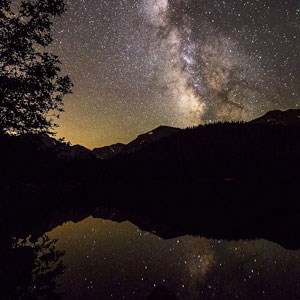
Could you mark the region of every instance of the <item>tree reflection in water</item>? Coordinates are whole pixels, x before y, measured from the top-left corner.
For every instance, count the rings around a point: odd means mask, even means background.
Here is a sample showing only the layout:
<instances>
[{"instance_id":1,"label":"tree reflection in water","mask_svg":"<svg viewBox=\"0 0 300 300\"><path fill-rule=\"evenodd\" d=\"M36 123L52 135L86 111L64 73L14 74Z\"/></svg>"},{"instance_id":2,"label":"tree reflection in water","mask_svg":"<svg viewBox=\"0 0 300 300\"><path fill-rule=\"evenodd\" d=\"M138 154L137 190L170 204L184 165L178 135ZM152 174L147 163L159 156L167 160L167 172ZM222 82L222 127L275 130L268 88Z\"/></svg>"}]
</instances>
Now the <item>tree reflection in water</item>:
<instances>
[{"instance_id":1,"label":"tree reflection in water","mask_svg":"<svg viewBox=\"0 0 300 300\"><path fill-rule=\"evenodd\" d=\"M55 300L62 299L62 295L56 291L57 284L56 279L58 276L64 273L65 268L62 259L66 252L56 249L57 239L52 240L45 234L34 242L32 242L29 238L20 240L14 239L12 248L6 255L6 264L5 268L7 272L5 272L8 276L5 277L5 287L3 292L2 290L3 299L24 300Z\"/></svg>"}]
</instances>

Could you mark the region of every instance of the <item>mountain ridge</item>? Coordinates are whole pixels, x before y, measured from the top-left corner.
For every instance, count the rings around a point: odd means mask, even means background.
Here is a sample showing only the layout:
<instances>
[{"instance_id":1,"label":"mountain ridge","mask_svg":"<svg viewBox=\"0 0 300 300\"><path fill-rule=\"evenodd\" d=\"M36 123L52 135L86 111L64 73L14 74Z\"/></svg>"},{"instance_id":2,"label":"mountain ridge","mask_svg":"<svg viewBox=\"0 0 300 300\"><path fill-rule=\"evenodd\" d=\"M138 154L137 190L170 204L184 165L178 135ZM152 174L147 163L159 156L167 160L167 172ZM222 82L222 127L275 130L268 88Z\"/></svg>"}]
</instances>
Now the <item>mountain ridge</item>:
<instances>
[{"instance_id":1,"label":"mountain ridge","mask_svg":"<svg viewBox=\"0 0 300 300\"><path fill-rule=\"evenodd\" d=\"M39 150L42 151L50 151L59 158L68 160L73 159L96 159L107 160L122 154L125 155L134 153L154 143L159 142L172 135L180 132L184 133L187 129L182 129L165 125L161 125L145 133L139 135L127 144L117 143L102 147L95 148L91 150L81 145L71 145L61 140L58 140L45 134L28 134L22 135L18 138L22 143L31 144ZM252 124L262 125L264 124L274 126L279 125L281 126L300 124L300 109L290 109L285 111L277 110L273 110L266 113L260 117L245 123ZM200 125L194 128L204 128L212 125L206 124L208 125ZM227 123L219 123L224 125Z\"/></svg>"},{"instance_id":2,"label":"mountain ridge","mask_svg":"<svg viewBox=\"0 0 300 300\"><path fill-rule=\"evenodd\" d=\"M135 152L148 145L154 142L157 142L171 135L186 130L178 128L164 125L161 125L152 130L145 133L140 134L133 140L127 144L122 144L122 150L118 151L111 155L107 155L105 152L105 157L101 159L111 158L120 153L126 154ZM263 115L250 121L244 123L255 124L282 125L293 124L300 123L300 109L289 109L284 111L280 110L275 110L269 111ZM98 151L107 150L112 147L121 143L111 145L93 149L92 151ZM201 126L208 126L206 125L198 125Z\"/></svg>"},{"instance_id":3,"label":"mountain ridge","mask_svg":"<svg viewBox=\"0 0 300 300\"><path fill-rule=\"evenodd\" d=\"M266 123L274 125L283 125L300 123L300 109L289 109L284 111L280 110L275 110L269 111L265 114L262 116L251 121L249 122L252 123L259 123L261 124Z\"/></svg>"},{"instance_id":4,"label":"mountain ridge","mask_svg":"<svg viewBox=\"0 0 300 300\"><path fill-rule=\"evenodd\" d=\"M50 147L48 151L38 151L38 147L28 140L27 144L21 143L22 137L0 136L1 148L0 190L8 208L3 212L14 211L15 207L11 207L11 203L20 205L19 211L22 216L28 207L34 207L31 213L36 215L37 204L42 212L52 213L54 204L59 209L63 208L77 212L81 208L105 206L132 212L136 215L180 232L221 239L266 238L290 247L300 247L299 229L299 204L300 132L298 123L281 124L265 122L231 123L218 123L181 130L137 150L111 159L81 159L77 157L72 160L60 158L54 150L62 145L51 139L44 141ZM152 137L151 130L145 137ZM79 152L85 149L77 146ZM40 213L41 221L45 217Z\"/></svg>"}]
</instances>

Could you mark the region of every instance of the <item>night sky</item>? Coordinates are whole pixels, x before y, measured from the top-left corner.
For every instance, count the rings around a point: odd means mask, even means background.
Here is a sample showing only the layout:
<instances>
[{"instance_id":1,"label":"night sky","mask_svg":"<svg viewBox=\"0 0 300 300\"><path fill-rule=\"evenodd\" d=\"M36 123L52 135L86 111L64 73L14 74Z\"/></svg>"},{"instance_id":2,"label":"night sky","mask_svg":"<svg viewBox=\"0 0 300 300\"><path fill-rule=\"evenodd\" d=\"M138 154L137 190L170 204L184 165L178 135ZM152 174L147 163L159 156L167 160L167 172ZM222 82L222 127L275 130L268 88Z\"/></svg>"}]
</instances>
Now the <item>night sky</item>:
<instances>
[{"instance_id":1,"label":"night sky","mask_svg":"<svg viewBox=\"0 0 300 300\"><path fill-rule=\"evenodd\" d=\"M63 64L63 71L71 76L74 84L73 94L65 98L65 112L59 121L58 136L63 136L74 144L78 143L91 148L119 142L128 142L140 134L161 125L184 127L217 121L249 120L263 114L269 110L295 108L300 104L300 58L300 0L273 1L263 0L236 1L231 0L68 0L68 12L60 18L55 20L53 50L60 58Z\"/></svg>"}]
</instances>

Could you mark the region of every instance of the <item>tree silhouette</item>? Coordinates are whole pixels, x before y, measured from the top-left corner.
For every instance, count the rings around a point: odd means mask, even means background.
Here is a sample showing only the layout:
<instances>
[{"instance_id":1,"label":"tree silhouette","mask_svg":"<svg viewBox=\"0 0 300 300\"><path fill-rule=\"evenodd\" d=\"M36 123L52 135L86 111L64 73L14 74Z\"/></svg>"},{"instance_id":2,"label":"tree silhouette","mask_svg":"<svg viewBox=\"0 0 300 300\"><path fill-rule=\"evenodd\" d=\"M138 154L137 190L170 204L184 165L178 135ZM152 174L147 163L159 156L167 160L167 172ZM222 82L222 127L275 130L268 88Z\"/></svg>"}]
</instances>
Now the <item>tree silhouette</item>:
<instances>
[{"instance_id":1,"label":"tree silhouette","mask_svg":"<svg viewBox=\"0 0 300 300\"><path fill-rule=\"evenodd\" d=\"M66 267L63 263L63 257L66 253L56 248L57 239L52 240L46 235L44 235L34 242L29 239L24 239L14 240L12 247L2 254L6 258L2 262L2 268L4 271L0 272L0 278L3 285L0 296L0 299L11 300L9 299L32 300L57 300L62 299L62 295L57 290L57 277L63 274Z\"/></svg>"},{"instance_id":2,"label":"tree silhouette","mask_svg":"<svg viewBox=\"0 0 300 300\"><path fill-rule=\"evenodd\" d=\"M11 0L0 0L0 7L0 126L0 131L7 133L20 134L29 132L36 133L51 133L51 129L55 127L54 119L59 117L59 113L63 111L63 96L71 92L72 84L68 76L61 76L60 62L57 56L46 51L46 47L50 45L53 39L51 32L53 21L53 17L62 15L65 12L66 8L63 0L22 0L19 9L12 5Z\"/></svg>"}]
</instances>

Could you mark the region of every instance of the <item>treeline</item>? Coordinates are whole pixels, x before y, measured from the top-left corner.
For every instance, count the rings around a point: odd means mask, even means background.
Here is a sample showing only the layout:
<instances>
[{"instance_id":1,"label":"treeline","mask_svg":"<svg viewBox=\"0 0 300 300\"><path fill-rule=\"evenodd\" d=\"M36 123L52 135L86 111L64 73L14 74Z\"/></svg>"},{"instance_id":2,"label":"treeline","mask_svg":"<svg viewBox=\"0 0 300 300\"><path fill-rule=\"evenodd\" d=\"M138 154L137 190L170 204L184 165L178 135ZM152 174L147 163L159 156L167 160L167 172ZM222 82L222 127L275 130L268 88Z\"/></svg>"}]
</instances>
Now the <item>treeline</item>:
<instances>
[{"instance_id":1,"label":"treeline","mask_svg":"<svg viewBox=\"0 0 300 300\"><path fill-rule=\"evenodd\" d=\"M245 123L219 123L183 130L156 143L153 143L133 154L119 157L112 161L111 177L125 178L136 178L137 180L171 178L183 180L220 180L258 179L271 180L276 179L289 180L300 179L299 173L300 161L300 126L296 124L292 125L280 125Z\"/></svg>"},{"instance_id":2,"label":"treeline","mask_svg":"<svg viewBox=\"0 0 300 300\"><path fill-rule=\"evenodd\" d=\"M134 217L139 215L137 223L151 219L151 226L157 225L156 231L165 233L164 228L171 228L177 234L198 234L208 237L234 239L264 237L292 248L299 247L299 207L300 125L279 125L244 123L225 123L197 127L184 130L146 146L134 153L120 155L110 160L101 160L94 158L68 160L58 157L55 148L43 148L21 137L0 136L1 151L0 160L1 165L0 180L1 205L5 214L0 219L6 220L15 219L16 207L20 214L19 219L27 217L23 224L51 219L53 211L81 211L88 216L97 207L102 206L129 212Z\"/></svg>"},{"instance_id":3,"label":"treeline","mask_svg":"<svg viewBox=\"0 0 300 300\"><path fill-rule=\"evenodd\" d=\"M296 124L292 125L280 125L245 123L219 123L182 130L157 142L151 143L137 151L129 154L122 154L110 160L105 161L94 158L86 159L65 159L57 154L57 146L52 148L43 148L37 142L19 137L13 137L5 135L0 135L0 159L2 168L0 174L1 178L16 177L21 177L51 180L94 180L107 183L134 181L181 181L179 182L222 180L228 181L249 180L300 180L300 126Z\"/></svg>"}]
</instances>

